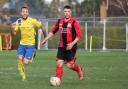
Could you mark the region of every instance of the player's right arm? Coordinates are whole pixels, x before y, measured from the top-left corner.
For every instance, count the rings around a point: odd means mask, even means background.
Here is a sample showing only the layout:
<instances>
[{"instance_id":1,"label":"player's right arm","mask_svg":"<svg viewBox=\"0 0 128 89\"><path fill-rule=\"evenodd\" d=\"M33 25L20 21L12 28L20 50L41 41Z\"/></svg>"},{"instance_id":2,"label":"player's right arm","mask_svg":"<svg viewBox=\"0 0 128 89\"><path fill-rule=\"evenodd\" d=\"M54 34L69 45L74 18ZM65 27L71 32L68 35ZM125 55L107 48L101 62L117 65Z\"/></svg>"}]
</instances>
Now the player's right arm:
<instances>
[{"instance_id":1,"label":"player's right arm","mask_svg":"<svg viewBox=\"0 0 128 89\"><path fill-rule=\"evenodd\" d=\"M19 28L18 21L17 19L17 21L11 24L11 31L13 35L17 35L16 34Z\"/></svg>"},{"instance_id":2,"label":"player's right arm","mask_svg":"<svg viewBox=\"0 0 128 89\"><path fill-rule=\"evenodd\" d=\"M14 30L15 28L15 23L12 23L11 26L11 33L12 35L16 35L16 31Z\"/></svg>"},{"instance_id":3,"label":"player's right arm","mask_svg":"<svg viewBox=\"0 0 128 89\"><path fill-rule=\"evenodd\" d=\"M41 43L43 46L45 44L47 40L51 38L54 34L51 32L49 32L49 33L44 39Z\"/></svg>"},{"instance_id":4,"label":"player's right arm","mask_svg":"<svg viewBox=\"0 0 128 89\"><path fill-rule=\"evenodd\" d=\"M59 29L59 19L53 28L49 33L44 39L41 43L42 45L46 43L46 41L52 37Z\"/></svg>"}]
</instances>

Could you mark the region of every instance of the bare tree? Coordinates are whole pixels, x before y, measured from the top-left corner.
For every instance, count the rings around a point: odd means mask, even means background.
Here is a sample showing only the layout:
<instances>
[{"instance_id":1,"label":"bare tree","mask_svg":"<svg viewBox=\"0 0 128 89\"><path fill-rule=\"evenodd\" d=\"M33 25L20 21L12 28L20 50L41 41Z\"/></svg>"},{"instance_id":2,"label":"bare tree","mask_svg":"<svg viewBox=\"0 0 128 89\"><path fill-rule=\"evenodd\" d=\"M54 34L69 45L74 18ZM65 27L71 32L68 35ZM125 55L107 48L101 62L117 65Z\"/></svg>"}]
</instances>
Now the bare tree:
<instances>
[{"instance_id":1,"label":"bare tree","mask_svg":"<svg viewBox=\"0 0 128 89\"><path fill-rule=\"evenodd\" d=\"M120 15L128 16L128 0L109 0L109 13L110 15L114 15L119 16L117 15L121 16Z\"/></svg>"},{"instance_id":2,"label":"bare tree","mask_svg":"<svg viewBox=\"0 0 128 89\"><path fill-rule=\"evenodd\" d=\"M49 13L50 16L48 17L56 17L57 18L61 16L62 14L62 7L61 9L62 5L62 4L60 0L53 0L50 5L49 8L50 6L50 15Z\"/></svg>"}]
</instances>

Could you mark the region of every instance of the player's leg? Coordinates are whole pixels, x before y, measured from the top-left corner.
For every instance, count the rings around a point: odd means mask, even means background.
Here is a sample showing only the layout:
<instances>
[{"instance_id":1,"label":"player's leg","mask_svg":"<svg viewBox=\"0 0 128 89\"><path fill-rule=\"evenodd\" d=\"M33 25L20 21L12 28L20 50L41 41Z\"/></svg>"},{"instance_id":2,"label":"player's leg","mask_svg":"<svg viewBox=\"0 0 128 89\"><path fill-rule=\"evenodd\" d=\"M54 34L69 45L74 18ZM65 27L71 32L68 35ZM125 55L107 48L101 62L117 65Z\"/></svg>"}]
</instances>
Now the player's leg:
<instances>
[{"instance_id":1,"label":"player's leg","mask_svg":"<svg viewBox=\"0 0 128 89\"><path fill-rule=\"evenodd\" d=\"M64 60L60 59L57 59L56 64L57 64L56 67L56 77L60 78L61 79L63 75L63 66Z\"/></svg>"},{"instance_id":2,"label":"player's leg","mask_svg":"<svg viewBox=\"0 0 128 89\"><path fill-rule=\"evenodd\" d=\"M22 78L22 80L25 80L26 78L26 76L23 63L24 55L25 54L24 47L23 45L19 45L17 52L19 56L18 57L18 70Z\"/></svg>"},{"instance_id":3,"label":"player's leg","mask_svg":"<svg viewBox=\"0 0 128 89\"><path fill-rule=\"evenodd\" d=\"M22 80L25 80L26 79L25 68L24 70L23 60L23 56L21 55L19 55L18 60L18 69L20 74L22 78Z\"/></svg>"},{"instance_id":4,"label":"player's leg","mask_svg":"<svg viewBox=\"0 0 128 89\"><path fill-rule=\"evenodd\" d=\"M83 73L82 69L78 64L73 61L68 61L70 62L66 62L68 63L66 64L68 68L73 70L76 71L78 76L80 80L83 80Z\"/></svg>"},{"instance_id":5,"label":"player's leg","mask_svg":"<svg viewBox=\"0 0 128 89\"><path fill-rule=\"evenodd\" d=\"M26 78L27 65L29 65L32 61L33 55L35 51L35 47L33 46L25 46L24 48L25 52L23 60L24 68L24 75L22 75L22 80L25 80Z\"/></svg>"},{"instance_id":6,"label":"player's leg","mask_svg":"<svg viewBox=\"0 0 128 89\"><path fill-rule=\"evenodd\" d=\"M76 71L78 76L80 80L83 80L83 72L80 66L76 63L75 64L76 56L76 50L71 50L67 52L67 57L68 59L66 64L68 68L73 70Z\"/></svg>"},{"instance_id":7,"label":"player's leg","mask_svg":"<svg viewBox=\"0 0 128 89\"><path fill-rule=\"evenodd\" d=\"M26 51L24 59L24 64L28 65L32 62L34 55L34 54L36 50L34 45L30 46L26 46L25 51Z\"/></svg>"},{"instance_id":8,"label":"player's leg","mask_svg":"<svg viewBox=\"0 0 128 89\"><path fill-rule=\"evenodd\" d=\"M58 48L57 56L56 65L56 77L60 78L61 79L63 75L63 67L64 59L63 61L64 57L64 53L63 48Z\"/></svg>"}]
</instances>

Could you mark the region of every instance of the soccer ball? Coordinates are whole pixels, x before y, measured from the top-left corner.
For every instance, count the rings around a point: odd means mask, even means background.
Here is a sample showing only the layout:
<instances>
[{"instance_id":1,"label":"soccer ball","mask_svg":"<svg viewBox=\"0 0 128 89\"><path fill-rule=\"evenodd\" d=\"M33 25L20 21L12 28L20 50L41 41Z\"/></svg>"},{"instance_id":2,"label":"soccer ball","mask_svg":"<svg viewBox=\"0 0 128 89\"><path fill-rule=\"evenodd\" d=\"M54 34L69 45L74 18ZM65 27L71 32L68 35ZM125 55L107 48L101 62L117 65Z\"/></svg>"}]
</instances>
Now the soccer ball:
<instances>
[{"instance_id":1,"label":"soccer ball","mask_svg":"<svg viewBox=\"0 0 128 89\"><path fill-rule=\"evenodd\" d=\"M59 86L61 82L60 78L56 77L50 77L50 84L53 86Z\"/></svg>"}]
</instances>

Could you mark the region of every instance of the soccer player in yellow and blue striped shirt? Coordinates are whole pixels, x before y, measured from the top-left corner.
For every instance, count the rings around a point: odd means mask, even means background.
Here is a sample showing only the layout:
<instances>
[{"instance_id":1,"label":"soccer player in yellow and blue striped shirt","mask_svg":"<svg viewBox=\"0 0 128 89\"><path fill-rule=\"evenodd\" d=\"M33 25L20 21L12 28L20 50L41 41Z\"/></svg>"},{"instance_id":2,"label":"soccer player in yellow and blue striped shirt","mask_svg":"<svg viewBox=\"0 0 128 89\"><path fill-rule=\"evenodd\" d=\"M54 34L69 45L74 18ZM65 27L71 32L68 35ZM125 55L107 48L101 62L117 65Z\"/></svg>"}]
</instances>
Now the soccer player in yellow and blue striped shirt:
<instances>
[{"instance_id":1,"label":"soccer player in yellow and blue striped shirt","mask_svg":"<svg viewBox=\"0 0 128 89\"><path fill-rule=\"evenodd\" d=\"M30 64L33 58L33 56L35 52L36 48L35 50L35 42L36 38L35 40L36 33L35 31L38 27L38 29L41 28L45 38L46 34L46 33L40 21L37 20L33 18L29 17L29 11L28 7L24 6L21 9L20 13L21 17L22 18L20 18L17 20L16 20L13 33L16 34L16 31L20 30L21 34L21 37L19 46L17 51L18 57L18 69L20 74L22 78L22 80L25 80L26 78L26 73L24 68L24 64L28 65L29 64Z\"/></svg>"}]
</instances>

